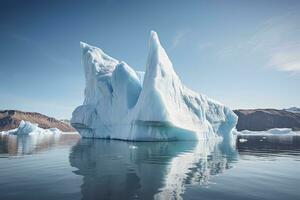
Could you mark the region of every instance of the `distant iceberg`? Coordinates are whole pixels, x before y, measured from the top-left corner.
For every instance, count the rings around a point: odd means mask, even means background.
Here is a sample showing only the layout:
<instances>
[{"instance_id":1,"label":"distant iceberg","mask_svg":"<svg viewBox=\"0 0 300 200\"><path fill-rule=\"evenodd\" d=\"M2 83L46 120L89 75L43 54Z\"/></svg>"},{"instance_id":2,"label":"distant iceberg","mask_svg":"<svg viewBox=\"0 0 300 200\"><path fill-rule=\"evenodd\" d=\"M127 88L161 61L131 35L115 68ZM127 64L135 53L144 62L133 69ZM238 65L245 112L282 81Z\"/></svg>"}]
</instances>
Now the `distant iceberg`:
<instances>
[{"instance_id":1,"label":"distant iceberg","mask_svg":"<svg viewBox=\"0 0 300 200\"><path fill-rule=\"evenodd\" d=\"M138 141L158 141L181 140L195 140L204 139L221 136L229 136L232 129L236 126L237 120L237 116L227 107L203 95L198 94L184 86L175 72L171 62L164 49L161 45L156 32L152 31L149 43L149 50L145 73L134 71L130 66L107 55L100 49L81 42L82 54L82 62L85 72L86 85L85 90L85 99L82 105L76 108L73 112L71 122L72 126L76 128L83 137L94 138L103 138L118 139Z\"/></svg>"},{"instance_id":2,"label":"distant iceberg","mask_svg":"<svg viewBox=\"0 0 300 200\"><path fill-rule=\"evenodd\" d=\"M300 135L300 132L296 132L289 128L275 128L265 131L251 131L245 130L238 132L237 131L237 135L252 136L276 136L293 135Z\"/></svg>"},{"instance_id":3,"label":"distant iceberg","mask_svg":"<svg viewBox=\"0 0 300 200\"><path fill-rule=\"evenodd\" d=\"M6 131L2 131L1 134L3 135L7 134L20 135L28 135L45 134L59 134L63 133L59 130L60 129L54 128L45 129L38 127L38 124L32 123L31 122L22 120L20 123L18 128L12 130Z\"/></svg>"}]
</instances>

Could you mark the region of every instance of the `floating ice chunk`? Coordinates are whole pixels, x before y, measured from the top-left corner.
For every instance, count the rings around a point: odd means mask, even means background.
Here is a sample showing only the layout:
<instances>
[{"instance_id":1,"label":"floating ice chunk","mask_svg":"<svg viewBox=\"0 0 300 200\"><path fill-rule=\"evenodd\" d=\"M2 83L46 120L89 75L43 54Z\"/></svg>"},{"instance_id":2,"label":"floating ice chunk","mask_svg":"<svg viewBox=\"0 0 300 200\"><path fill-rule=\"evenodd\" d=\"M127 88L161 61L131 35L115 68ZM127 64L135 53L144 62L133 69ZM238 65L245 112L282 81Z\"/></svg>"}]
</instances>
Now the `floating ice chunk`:
<instances>
[{"instance_id":1,"label":"floating ice chunk","mask_svg":"<svg viewBox=\"0 0 300 200\"><path fill-rule=\"evenodd\" d=\"M248 140L244 138L240 138L239 141L241 143L247 142Z\"/></svg>"},{"instance_id":2,"label":"floating ice chunk","mask_svg":"<svg viewBox=\"0 0 300 200\"><path fill-rule=\"evenodd\" d=\"M9 131L3 132L3 134L7 133L6 134L22 135L26 135L43 134L59 134L63 133L59 130L60 129L54 128L45 129L38 127L38 124L32 123L28 121L23 121L23 119L20 123L18 128Z\"/></svg>"}]
</instances>

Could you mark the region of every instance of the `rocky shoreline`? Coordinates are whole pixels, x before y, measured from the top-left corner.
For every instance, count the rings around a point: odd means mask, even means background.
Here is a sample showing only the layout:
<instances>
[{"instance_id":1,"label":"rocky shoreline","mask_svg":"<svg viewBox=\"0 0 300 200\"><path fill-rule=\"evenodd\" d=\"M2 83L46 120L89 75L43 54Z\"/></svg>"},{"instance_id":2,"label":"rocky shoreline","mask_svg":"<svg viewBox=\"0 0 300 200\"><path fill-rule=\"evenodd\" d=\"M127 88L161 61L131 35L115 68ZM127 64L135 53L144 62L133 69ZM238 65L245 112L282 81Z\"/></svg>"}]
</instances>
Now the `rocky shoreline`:
<instances>
[{"instance_id":1,"label":"rocky shoreline","mask_svg":"<svg viewBox=\"0 0 300 200\"><path fill-rule=\"evenodd\" d=\"M290 128L294 131L300 131L300 113L292 112L286 110L268 109L241 109L237 110L233 110L238 117L238 122L236 128L239 131L247 130L252 131L265 131L274 128Z\"/></svg>"},{"instance_id":2,"label":"rocky shoreline","mask_svg":"<svg viewBox=\"0 0 300 200\"><path fill-rule=\"evenodd\" d=\"M48 129L49 128L57 128L64 132L72 132L76 131L70 124L42 114L34 112L25 112L17 110L1 110L0 113L0 131L5 131L17 128L22 120L27 121L38 124L40 128Z\"/></svg>"}]
</instances>

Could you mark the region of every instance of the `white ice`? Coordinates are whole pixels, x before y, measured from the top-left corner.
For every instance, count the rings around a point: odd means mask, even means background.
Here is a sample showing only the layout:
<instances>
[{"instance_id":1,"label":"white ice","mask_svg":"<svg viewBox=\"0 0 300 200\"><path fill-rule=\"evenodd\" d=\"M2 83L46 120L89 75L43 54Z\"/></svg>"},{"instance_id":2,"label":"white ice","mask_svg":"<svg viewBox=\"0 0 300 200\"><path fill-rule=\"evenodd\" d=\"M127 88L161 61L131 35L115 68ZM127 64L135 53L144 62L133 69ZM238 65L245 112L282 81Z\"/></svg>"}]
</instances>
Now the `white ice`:
<instances>
[{"instance_id":1,"label":"white ice","mask_svg":"<svg viewBox=\"0 0 300 200\"><path fill-rule=\"evenodd\" d=\"M300 133L300 132L296 132L289 128L276 128L265 131L254 131L244 130L236 133L239 135L250 136L252 135L255 136L264 136L262 135L268 136L285 135L299 135Z\"/></svg>"},{"instance_id":2,"label":"white ice","mask_svg":"<svg viewBox=\"0 0 300 200\"><path fill-rule=\"evenodd\" d=\"M60 129L54 128L45 129L38 127L38 124L32 123L28 121L23 121L23 119L20 123L18 128L12 130L6 131L2 131L1 134L3 135L7 134L20 135L31 135L44 134L50 135L55 134L59 134L63 133L59 130Z\"/></svg>"},{"instance_id":3,"label":"white ice","mask_svg":"<svg viewBox=\"0 0 300 200\"><path fill-rule=\"evenodd\" d=\"M85 94L85 98L83 104L75 109L72 116L71 123L79 132L83 137L120 139L142 141L173 140L194 140L205 139L213 137L230 135L237 122L237 116L227 107L218 102L210 99L204 95L198 94L184 86L174 70L171 62L164 49L161 45L156 32L152 31L149 43L149 50L147 63L145 72L138 72L132 69L129 65L122 61L119 61L107 55L100 49L81 42L82 54L82 63L84 68L86 81Z\"/></svg>"},{"instance_id":4,"label":"white ice","mask_svg":"<svg viewBox=\"0 0 300 200\"><path fill-rule=\"evenodd\" d=\"M244 138L240 138L239 141L241 143L247 142L248 140Z\"/></svg>"}]
</instances>

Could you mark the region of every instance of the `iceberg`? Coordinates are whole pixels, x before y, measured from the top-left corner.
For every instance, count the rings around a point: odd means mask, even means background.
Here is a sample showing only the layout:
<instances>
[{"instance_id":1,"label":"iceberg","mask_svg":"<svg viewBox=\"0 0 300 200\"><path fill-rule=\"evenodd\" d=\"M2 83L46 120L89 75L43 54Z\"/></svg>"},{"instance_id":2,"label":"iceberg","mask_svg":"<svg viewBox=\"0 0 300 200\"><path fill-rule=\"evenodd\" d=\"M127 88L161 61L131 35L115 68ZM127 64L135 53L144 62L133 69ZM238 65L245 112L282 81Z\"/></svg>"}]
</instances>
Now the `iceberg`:
<instances>
[{"instance_id":1,"label":"iceberg","mask_svg":"<svg viewBox=\"0 0 300 200\"><path fill-rule=\"evenodd\" d=\"M293 135L300 135L300 132L293 131L291 128L275 128L265 131L254 131L244 130L236 133L237 135L244 136L276 136Z\"/></svg>"},{"instance_id":2,"label":"iceberg","mask_svg":"<svg viewBox=\"0 0 300 200\"><path fill-rule=\"evenodd\" d=\"M55 128L44 129L39 127L38 128L38 124L32 123L31 122L22 120L19 125L18 128L7 131L3 131L2 130L1 135L7 135L11 134L16 135L37 135L41 134L46 135L62 134L62 133L59 129Z\"/></svg>"},{"instance_id":3,"label":"iceberg","mask_svg":"<svg viewBox=\"0 0 300 200\"><path fill-rule=\"evenodd\" d=\"M82 63L84 68L86 85L84 92L85 96L83 104L75 109L72 114L71 124L83 137L92 138L102 138L117 139L137 141L159 141L182 140L198 140L219 137L217 136L227 137L231 135L231 131L236 125L237 121L237 117L231 109L205 96L197 93L184 86L176 73L170 60L160 42L156 32L152 31L149 42L149 52L145 72L134 71L127 63L113 58L104 53L101 49L92 46L82 42L80 43L82 51Z\"/></svg>"}]
</instances>

